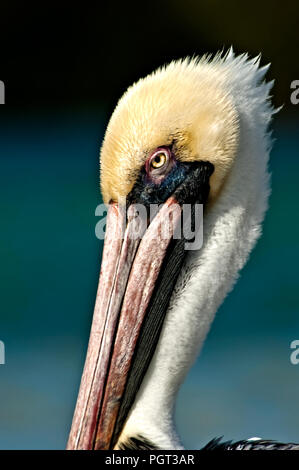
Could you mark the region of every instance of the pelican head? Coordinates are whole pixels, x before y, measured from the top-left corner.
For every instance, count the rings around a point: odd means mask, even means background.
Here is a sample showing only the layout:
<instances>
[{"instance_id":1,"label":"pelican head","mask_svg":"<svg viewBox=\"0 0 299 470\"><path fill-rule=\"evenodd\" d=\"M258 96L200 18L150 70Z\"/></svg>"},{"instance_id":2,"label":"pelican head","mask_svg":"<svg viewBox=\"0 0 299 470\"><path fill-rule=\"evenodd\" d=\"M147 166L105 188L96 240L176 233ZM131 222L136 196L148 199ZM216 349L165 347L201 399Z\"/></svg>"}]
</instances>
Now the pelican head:
<instances>
[{"instance_id":1,"label":"pelican head","mask_svg":"<svg viewBox=\"0 0 299 470\"><path fill-rule=\"evenodd\" d=\"M101 152L101 189L108 213L101 272L87 356L68 445L69 449L124 449L139 444L139 448L182 448L173 421L173 412L177 391L204 340L217 309L235 281L260 233L269 191L267 165L270 142L267 128L273 111L268 98L271 85L262 81L268 67L259 68L259 57L250 61L246 55L236 56L231 49L226 55L173 62L131 86L117 104L107 128ZM185 250L184 238L174 239L174 227L178 224L185 204L191 204L193 219L195 204L203 205L203 243L201 249ZM132 229L136 214L136 205L146 207L146 224L140 237L134 237ZM148 218L150 205L158 206L154 217ZM124 236L115 236L119 226L124 227ZM161 235L166 224L167 236Z\"/></svg>"}]
</instances>

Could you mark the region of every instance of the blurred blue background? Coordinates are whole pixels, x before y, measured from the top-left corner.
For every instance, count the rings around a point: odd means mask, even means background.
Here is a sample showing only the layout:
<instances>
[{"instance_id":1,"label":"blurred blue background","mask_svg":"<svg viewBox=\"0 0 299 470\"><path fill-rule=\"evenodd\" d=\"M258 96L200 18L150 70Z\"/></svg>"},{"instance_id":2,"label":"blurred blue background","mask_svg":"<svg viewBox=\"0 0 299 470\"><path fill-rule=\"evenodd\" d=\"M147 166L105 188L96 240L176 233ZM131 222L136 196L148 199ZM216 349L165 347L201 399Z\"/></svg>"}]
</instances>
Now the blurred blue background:
<instances>
[{"instance_id":1,"label":"blurred blue background","mask_svg":"<svg viewBox=\"0 0 299 470\"><path fill-rule=\"evenodd\" d=\"M148 2L98 2L70 7L60 2L30 6L30 2L15 3L3 0L1 10L0 42L2 46L0 76L6 87L6 104L0 107L0 253L1 298L0 307L0 338L6 346L6 365L0 365L0 449L63 449L66 444L85 356L99 273L102 245L93 234L97 220L93 212L100 201L98 155L106 124L117 100L128 86L157 67L174 59L228 48L232 43L237 53L246 51L253 57L262 51L262 64L272 63L267 79L276 79L273 91L275 106L285 105L274 121L275 143L271 157L272 194L262 236L237 284L218 312L201 354L180 391L176 413L178 428L186 448L198 448L214 437L224 435L226 439L240 439L254 436L299 442L299 367L290 363L290 342L299 338L298 284L299 226L297 214L299 162L299 106L290 104L291 82L299 79L298 54L299 47L297 1L288 0L283 3L255 0L245 4L236 0L184 0L152 0Z\"/></svg>"},{"instance_id":2,"label":"blurred blue background","mask_svg":"<svg viewBox=\"0 0 299 470\"><path fill-rule=\"evenodd\" d=\"M94 230L97 219L94 214L95 207L101 201L98 185L98 154L104 128L101 112L83 110L79 112L39 115L39 119L21 113L12 120L6 118L1 123L1 219L0 244L2 269L1 274L1 321L0 338L6 346L6 364L0 367L0 449L63 449L66 443L83 365L97 285L102 243L95 238ZM299 141L298 122L286 120L280 115L275 124L276 142L271 156L272 194L263 234L234 290L225 301L218 313L201 355L180 391L176 414L178 427L187 448L198 448L213 437L224 435L228 440L259 436L287 441L299 441L299 367L290 363L290 342L299 337L298 286L299 225L297 215L297 199L299 166L298 155Z\"/></svg>"}]
</instances>

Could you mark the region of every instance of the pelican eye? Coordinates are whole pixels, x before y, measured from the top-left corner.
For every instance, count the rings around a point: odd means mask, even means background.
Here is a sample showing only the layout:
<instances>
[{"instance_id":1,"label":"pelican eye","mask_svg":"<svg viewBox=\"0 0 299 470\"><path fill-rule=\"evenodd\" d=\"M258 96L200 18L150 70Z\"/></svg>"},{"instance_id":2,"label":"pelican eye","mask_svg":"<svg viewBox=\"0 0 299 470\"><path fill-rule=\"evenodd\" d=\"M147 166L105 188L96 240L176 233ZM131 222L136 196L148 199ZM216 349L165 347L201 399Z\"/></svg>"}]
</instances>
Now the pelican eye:
<instances>
[{"instance_id":1,"label":"pelican eye","mask_svg":"<svg viewBox=\"0 0 299 470\"><path fill-rule=\"evenodd\" d=\"M151 161L151 166L156 169L159 168L161 168L167 161L168 157L165 152L161 151L159 152L157 152L153 157Z\"/></svg>"},{"instance_id":2,"label":"pelican eye","mask_svg":"<svg viewBox=\"0 0 299 470\"><path fill-rule=\"evenodd\" d=\"M174 163L174 159L171 150L167 147L158 147L148 158L145 167L147 174L151 180L158 183L168 174L172 167Z\"/></svg>"}]
</instances>

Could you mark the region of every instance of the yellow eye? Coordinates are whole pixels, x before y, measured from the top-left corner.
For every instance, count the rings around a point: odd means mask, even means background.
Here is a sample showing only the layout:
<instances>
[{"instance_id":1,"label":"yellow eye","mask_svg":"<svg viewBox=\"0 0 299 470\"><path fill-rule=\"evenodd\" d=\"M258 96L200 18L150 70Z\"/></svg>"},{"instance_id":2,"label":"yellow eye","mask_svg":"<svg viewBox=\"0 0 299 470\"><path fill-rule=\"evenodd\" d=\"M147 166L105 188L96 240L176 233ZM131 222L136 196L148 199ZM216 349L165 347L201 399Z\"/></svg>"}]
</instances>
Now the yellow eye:
<instances>
[{"instance_id":1,"label":"yellow eye","mask_svg":"<svg viewBox=\"0 0 299 470\"><path fill-rule=\"evenodd\" d=\"M156 169L160 168L166 163L167 159L167 155L163 152L160 152L156 154L151 161L151 166Z\"/></svg>"}]
</instances>

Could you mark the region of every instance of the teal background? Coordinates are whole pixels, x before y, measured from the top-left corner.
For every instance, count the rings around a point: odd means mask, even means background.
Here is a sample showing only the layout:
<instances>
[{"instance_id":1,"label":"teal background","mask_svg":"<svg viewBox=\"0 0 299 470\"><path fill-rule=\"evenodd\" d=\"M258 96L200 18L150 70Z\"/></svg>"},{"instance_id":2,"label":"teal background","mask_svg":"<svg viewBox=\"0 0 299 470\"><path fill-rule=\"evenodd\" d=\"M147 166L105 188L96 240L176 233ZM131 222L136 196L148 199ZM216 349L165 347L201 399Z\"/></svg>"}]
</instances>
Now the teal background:
<instances>
[{"instance_id":1,"label":"teal background","mask_svg":"<svg viewBox=\"0 0 299 470\"><path fill-rule=\"evenodd\" d=\"M1 313L0 336L6 347L6 364L0 366L0 449L63 449L66 443L84 360L97 285L102 245L93 232L97 221L93 211L101 200L98 181L98 154L108 116L97 108L83 107L77 110L30 113L21 111L0 115L0 131L1 173L0 178L0 205ZM271 155L272 193L262 236L232 293L227 298L218 312L201 354L180 391L176 413L178 428L186 448L198 448L213 437L224 435L226 439L239 439L257 436L285 441L299 441L299 367L290 363L290 341L299 339L298 284L299 225L297 207L299 163L298 158L299 138L298 133L299 109L290 116L281 112L274 125L275 144Z\"/></svg>"}]
</instances>

